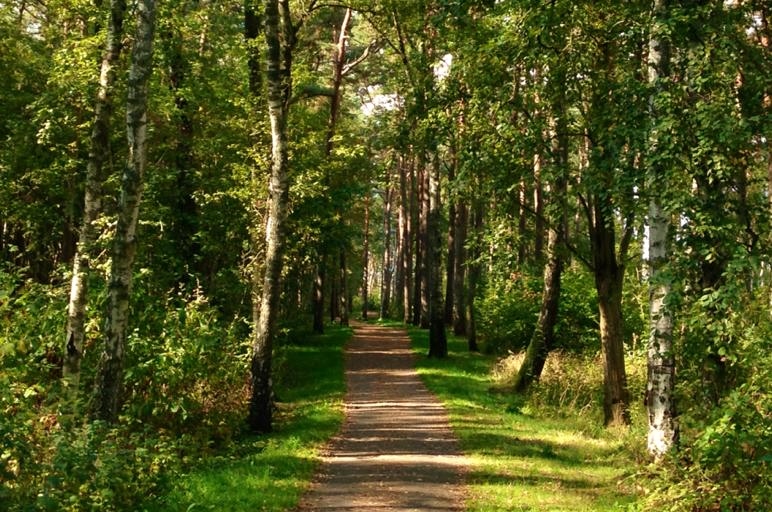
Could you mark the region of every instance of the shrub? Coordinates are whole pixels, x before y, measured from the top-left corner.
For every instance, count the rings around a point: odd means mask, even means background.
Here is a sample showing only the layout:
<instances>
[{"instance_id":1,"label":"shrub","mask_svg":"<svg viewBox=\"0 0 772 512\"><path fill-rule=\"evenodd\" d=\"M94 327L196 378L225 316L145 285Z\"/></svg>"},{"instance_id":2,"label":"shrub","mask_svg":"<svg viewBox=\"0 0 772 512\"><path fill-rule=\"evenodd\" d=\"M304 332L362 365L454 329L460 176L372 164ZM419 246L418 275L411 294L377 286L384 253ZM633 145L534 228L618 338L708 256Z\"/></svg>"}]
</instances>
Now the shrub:
<instances>
[{"instance_id":1,"label":"shrub","mask_svg":"<svg viewBox=\"0 0 772 512\"><path fill-rule=\"evenodd\" d=\"M512 280L505 283L491 283L479 303L479 332L487 353L505 354L509 351L518 351L528 346L539 315L543 282L541 275L520 273L511 275ZM580 351L586 349L596 350L599 345L597 317L598 313L596 294L592 278L587 272L572 269L564 272L562 279L560 310L556 331L556 348L573 351Z\"/></svg>"},{"instance_id":2,"label":"shrub","mask_svg":"<svg viewBox=\"0 0 772 512\"><path fill-rule=\"evenodd\" d=\"M67 300L67 286L41 286L0 271L0 387L0 509L12 511L86 511L137 510L161 493L171 475L221 443L227 442L242 426L247 348L243 342L246 330L240 318L225 323L199 292L157 298L147 294L140 278L134 294L133 328L129 334L124 379L125 401L120 422L114 426L86 422L81 413L62 415L59 407L64 395L60 384L61 344ZM80 397L85 401L91 391L99 326L90 322ZM96 286L91 289L98 302L105 290Z\"/></svg>"},{"instance_id":3,"label":"shrub","mask_svg":"<svg viewBox=\"0 0 772 512\"><path fill-rule=\"evenodd\" d=\"M772 500L772 398L769 392L769 384L772 380L772 324L768 311L768 294L762 293L754 300L746 303L742 309L737 309L724 297L713 293L710 300L723 299L726 306L722 317L706 317L701 310L707 301L699 301L688 311L694 316L687 319L684 339L680 340L678 394L677 404L682 412L680 417L681 437L679 445L664 463L649 468L647 476L652 478L651 490L641 507L646 510L665 510L674 512L719 510L726 511L765 510ZM712 370L705 367L706 356L714 351L716 338L726 343L720 348L727 377L724 391L719 394L708 385Z\"/></svg>"}]
</instances>

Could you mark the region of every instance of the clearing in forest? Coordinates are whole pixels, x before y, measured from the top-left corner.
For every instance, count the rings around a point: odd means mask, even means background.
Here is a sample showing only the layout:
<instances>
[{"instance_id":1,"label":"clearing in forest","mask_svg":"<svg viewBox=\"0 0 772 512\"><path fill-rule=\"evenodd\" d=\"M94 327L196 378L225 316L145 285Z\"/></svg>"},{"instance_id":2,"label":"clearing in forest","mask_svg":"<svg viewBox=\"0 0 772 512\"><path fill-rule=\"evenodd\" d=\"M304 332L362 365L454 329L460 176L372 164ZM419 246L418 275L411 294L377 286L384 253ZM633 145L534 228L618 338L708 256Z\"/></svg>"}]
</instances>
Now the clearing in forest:
<instances>
[{"instance_id":1,"label":"clearing in forest","mask_svg":"<svg viewBox=\"0 0 772 512\"><path fill-rule=\"evenodd\" d=\"M300 511L369 510L398 511L445 511L464 510L465 491L463 482L468 463L459 450L457 441L450 428L446 411L440 402L428 391L416 373L414 357L407 334L402 330L370 325L358 324L346 351L346 375L347 379L346 418L342 431L330 442L315 482L301 501Z\"/></svg>"}]
</instances>

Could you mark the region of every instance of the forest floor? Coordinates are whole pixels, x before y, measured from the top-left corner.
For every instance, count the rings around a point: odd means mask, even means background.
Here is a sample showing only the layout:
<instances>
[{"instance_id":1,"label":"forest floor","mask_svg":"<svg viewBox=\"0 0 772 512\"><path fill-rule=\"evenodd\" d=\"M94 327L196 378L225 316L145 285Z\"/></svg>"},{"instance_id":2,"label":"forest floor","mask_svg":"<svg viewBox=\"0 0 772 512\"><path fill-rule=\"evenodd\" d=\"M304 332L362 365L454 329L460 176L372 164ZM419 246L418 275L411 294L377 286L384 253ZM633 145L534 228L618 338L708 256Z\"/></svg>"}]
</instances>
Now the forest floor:
<instances>
[{"instance_id":1,"label":"forest floor","mask_svg":"<svg viewBox=\"0 0 772 512\"><path fill-rule=\"evenodd\" d=\"M300 511L382 510L387 511L452 511L465 509L465 476L468 472L469 461L460 452L457 440L451 430L447 413L444 407L422 382L415 369L415 355L411 348L410 340L405 330L374 325L356 324L354 334L347 346L345 360L347 387L345 403L346 418L342 430L329 444L314 482L301 501Z\"/></svg>"}]
</instances>

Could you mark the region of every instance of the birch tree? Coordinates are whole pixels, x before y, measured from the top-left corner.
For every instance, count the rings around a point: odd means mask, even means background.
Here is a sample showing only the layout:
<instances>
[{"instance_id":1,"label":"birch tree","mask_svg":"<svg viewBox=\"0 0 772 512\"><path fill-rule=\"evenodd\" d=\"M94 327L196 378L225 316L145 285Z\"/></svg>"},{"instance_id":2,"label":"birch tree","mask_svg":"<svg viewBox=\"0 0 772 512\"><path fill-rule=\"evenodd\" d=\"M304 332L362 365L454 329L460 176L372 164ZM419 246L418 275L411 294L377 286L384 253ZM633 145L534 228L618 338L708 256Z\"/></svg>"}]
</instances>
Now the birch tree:
<instances>
[{"instance_id":1,"label":"birch tree","mask_svg":"<svg viewBox=\"0 0 772 512\"><path fill-rule=\"evenodd\" d=\"M147 164L147 117L148 83L152 70L153 43L155 24L155 0L140 0L137 5L137 26L128 80L126 124L128 145L128 156L121 183L121 192L116 229L113 244L108 301L109 307L105 331L105 342L96 378L93 414L98 419L114 422L118 417L123 374L123 365L128 323L133 264L137 246L137 225L145 171Z\"/></svg>"},{"instance_id":2,"label":"birch tree","mask_svg":"<svg viewBox=\"0 0 772 512\"><path fill-rule=\"evenodd\" d=\"M96 222L102 210L104 167L110 156L109 142L116 70L116 66L122 50L123 24L126 7L126 0L111 0L106 42L100 68L99 85L95 103L94 117L90 141L89 157L87 162L84 210L76 253L74 260L68 308L63 369L63 376L70 390L70 395L75 396L79 387L80 371L85 333L85 324L88 288L88 278L94 253L93 245L98 235Z\"/></svg>"},{"instance_id":3,"label":"birch tree","mask_svg":"<svg viewBox=\"0 0 772 512\"><path fill-rule=\"evenodd\" d=\"M272 430L272 385L271 376L273 343L275 339L280 295L280 282L283 254L286 243L285 226L288 210L288 196L289 192L287 116L291 91L291 51L294 35L288 1L266 0L265 5L265 34L267 45L267 99L271 130L271 172L269 184L269 204L266 231L266 244L262 294L258 318L253 330L250 385L251 392L247 422L252 430L258 432L267 432Z\"/></svg>"},{"instance_id":4,"label":"birch tree","mask_svg":"<svg viewBox=\"0 0 772 512\"><path fill-rule=\"evenodd\" d=\"M649 229L648 248L650 272L649 295L650 330L648 345L648 368L646 398L648 417L648 451L657 460L667 453L675 442L678 431L675 416L673 391L675 375L672 340L673 320L665 301L670 287L662 269L669 258L668 235L669 219L662 205L661 198L652 190L648 215ZM658 140L660 135L656 126L658 117L656 105L658 92L662 90L669 77L670 45L664 28L668 7L668 0L654 0L653 14L648 56L648 81L652 89L649 109L653 126L649 135L649 178L651 186L662 181L664 173Z\"/></svg>"}]
</instances>

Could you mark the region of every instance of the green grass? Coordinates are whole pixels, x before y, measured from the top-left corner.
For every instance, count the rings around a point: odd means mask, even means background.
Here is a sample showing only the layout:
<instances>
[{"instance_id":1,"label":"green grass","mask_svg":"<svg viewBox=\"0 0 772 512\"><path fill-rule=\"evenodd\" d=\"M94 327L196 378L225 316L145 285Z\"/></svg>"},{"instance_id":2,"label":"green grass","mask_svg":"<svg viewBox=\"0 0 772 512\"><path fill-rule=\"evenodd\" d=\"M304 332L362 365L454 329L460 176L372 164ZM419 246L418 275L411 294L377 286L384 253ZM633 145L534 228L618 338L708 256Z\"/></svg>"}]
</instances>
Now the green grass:
<instances>
[{"instance_id":1,"label":"green grass","mask_svg":"<svg viewBox=\"0 0 772 512\"><path fill-rule=\"evenodd\" d=\"M422 356L418 358L418 369L426 385L444 402L450 413L452 426L460 441L462 449L474 463L467 480L471 490L466 504L470 511L599 511L619 510L636 500L630 476L635 458L625 445L631 434L608 431L590 423L588 419L569 414L542 414L530 411L524 399L507 393L490 391L495 386L490 376L493 359L484 355L468 353L465 340L450 338L449 343L449 358L441 360L424 357L428 350L428 332L410 328L414 349Z\"/></svg>"},{"instance_id":2,"label":"green grass","mask_svg":"<svg viewBox=\"0 0 772 512\"><path fill-rule=\"evenodd\" d=\"M174 487L161 506L152 510L170 512L215 510L220 511L278 511L293 508L308 485L319 460L319 452L327 440L339 430L343 417L342 402L345 390L343 371L342 347L352 334L350 329L330 327L327 334L320 336L310 336L305 340L286 345L277 359L277 374L276 393L279 401L274 433L261 436L246 436L236 441L226 454L210 458L188 473L177 477Z\"/></svg>"}]
</instances>

